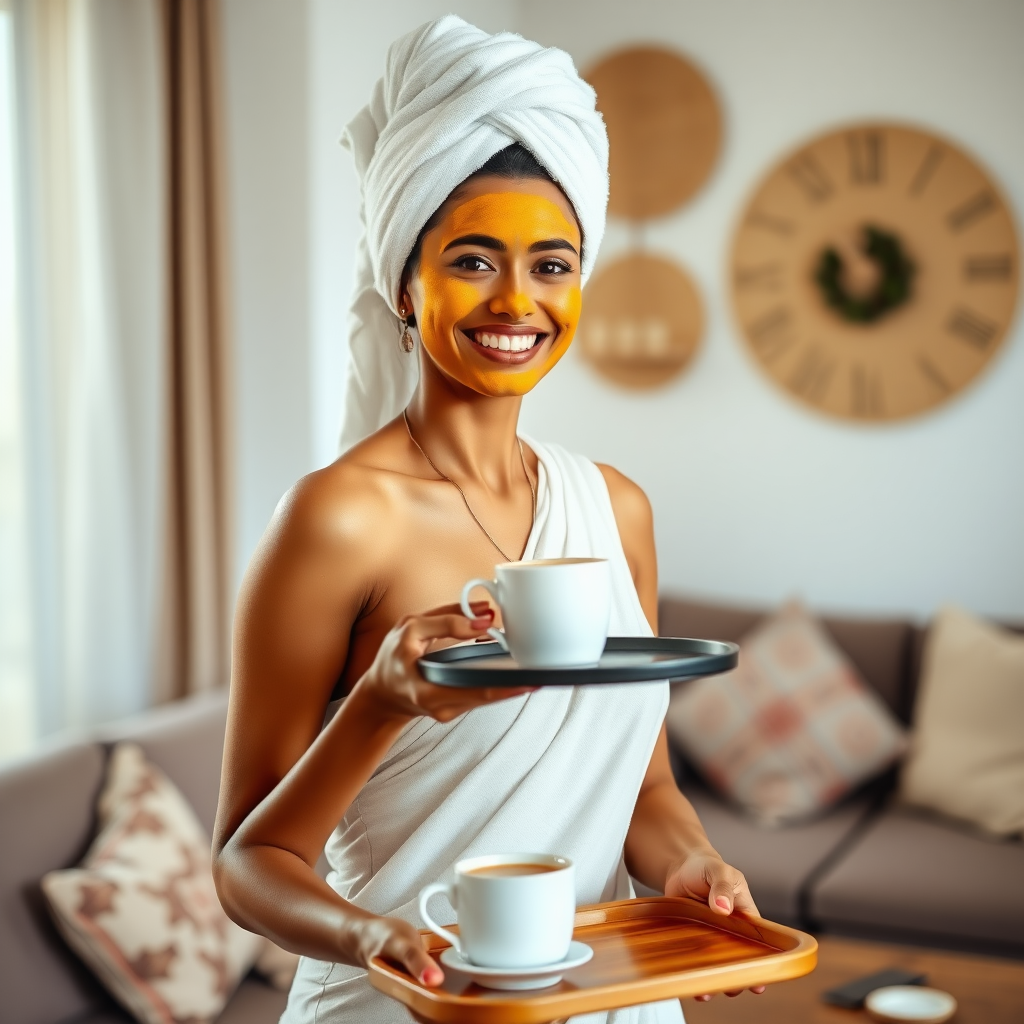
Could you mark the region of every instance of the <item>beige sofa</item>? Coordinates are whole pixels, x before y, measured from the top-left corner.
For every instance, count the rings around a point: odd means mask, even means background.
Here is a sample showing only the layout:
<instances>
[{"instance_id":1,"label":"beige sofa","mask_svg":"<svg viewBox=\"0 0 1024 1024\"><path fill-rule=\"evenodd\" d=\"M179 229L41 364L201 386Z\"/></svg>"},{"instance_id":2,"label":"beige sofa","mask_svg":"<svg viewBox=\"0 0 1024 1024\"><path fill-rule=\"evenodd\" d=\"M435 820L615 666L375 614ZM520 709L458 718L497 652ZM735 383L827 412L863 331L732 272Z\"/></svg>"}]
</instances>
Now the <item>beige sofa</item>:
<instances>
[{"instance_id":1,"label":"beige sofa","mask_svg":"<svg viewBox=\"0 0 1024 1024\"><path fill-rule=\"evenodd\" d=\"M813 823L772 831L757 828L711 793L677 758L681 786L694 802L716 847L746 874L762 912L769 917L820 929L1024 955L1024 842L991 842L951 823L903 810L892 804L892 778L878 781ZM64 945L49 920L37 883L48 870L74 865L86 850L94 831L93 810L110 746L119 739L135 740L184 792L208 830L214 819L226 713L226 695L219 693L160 708L82 739L56 742L26 760L0 770L0 1020L5 1024L121 1024L128 1019ZM907 622L825 619L827 628L864 675L904 721L912 708L923 634ZM739 639L761 615L665 598L661 608L663 634ZM269 1024L280 1016L286 997L253 976L245 980L220 1019L225 1024Z\"/></svg>"},{"instance_id":2,"label":"beige sofa","mask_svg":"<svg viewBox=\"0 0 1024 1024\"><path fill-rule=\"evenodd\" d=\"M995 841L946 819L900 806L895 798L895 771L870 784L812 823L771 830L759 828L705 787L697 774L674 752L678 782L696 807L715 847L745 873L761 912L767 917L815 930L1024 956L1024 841ZM905 620L824 618L824 626L863 676L905 724L910 722L927 631ZM660 629L663 635L695 636L738 641L766 614L667 597L660 602Z\"/></svg>"}]
</instances>

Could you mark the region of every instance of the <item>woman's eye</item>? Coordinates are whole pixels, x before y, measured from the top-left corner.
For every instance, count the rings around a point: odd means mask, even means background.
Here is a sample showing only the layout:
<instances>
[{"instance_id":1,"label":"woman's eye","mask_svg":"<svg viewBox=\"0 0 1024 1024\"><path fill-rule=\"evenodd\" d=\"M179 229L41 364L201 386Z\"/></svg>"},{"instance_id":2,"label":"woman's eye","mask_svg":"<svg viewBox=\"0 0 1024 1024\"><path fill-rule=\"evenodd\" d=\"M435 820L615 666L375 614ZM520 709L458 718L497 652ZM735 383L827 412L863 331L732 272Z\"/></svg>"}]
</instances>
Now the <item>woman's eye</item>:
<instances>
[{"instance_id":1,"label":"woman's eye","mask_svg":"<svg viewBox=\"0 0 1024 1024\"><path fill-rule=\"evenodd\" d=\"M555 259L549 259L543 261L535 267L535 272L546 275L556 275L566 273L571 273L572 269L570 265L561 260Z\"/></svg>"},{"instance_id":2,"label":"woman's eye","mask_svg":"<svg viewBox=\"0 0 1024 1024\"><path fill-rule=\"evenodd\" d=\"M454 266L464 270L480 272L493 269L488 262L479 256L472 255L468 255L460 258L454 262Z\"/></svg>"}]
</instances>

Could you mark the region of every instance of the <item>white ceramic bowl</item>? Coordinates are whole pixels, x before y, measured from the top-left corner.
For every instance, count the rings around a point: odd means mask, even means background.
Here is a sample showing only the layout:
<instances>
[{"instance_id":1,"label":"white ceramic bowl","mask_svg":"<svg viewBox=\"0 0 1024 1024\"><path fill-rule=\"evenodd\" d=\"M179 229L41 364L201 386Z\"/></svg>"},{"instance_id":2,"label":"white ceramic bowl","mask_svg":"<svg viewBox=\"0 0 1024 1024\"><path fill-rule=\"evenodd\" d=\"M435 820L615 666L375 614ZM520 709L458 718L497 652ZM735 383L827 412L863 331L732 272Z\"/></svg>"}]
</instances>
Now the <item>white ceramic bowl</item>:
<instances>
[{"instance_id":1,"label":"white ceramic bowl","mask_svg":"<svg viewBox=\"0 0 1024 1024\"><path fill-rule=\"evenodd\" d=\"M940 990L913 985L883 987L872 992L865 999L865 1007L874 1019L895 1024L912 1021L916 1024L941 1024L951 1018L958 1007L954 996Z\"/></svg>"}]
</instances>

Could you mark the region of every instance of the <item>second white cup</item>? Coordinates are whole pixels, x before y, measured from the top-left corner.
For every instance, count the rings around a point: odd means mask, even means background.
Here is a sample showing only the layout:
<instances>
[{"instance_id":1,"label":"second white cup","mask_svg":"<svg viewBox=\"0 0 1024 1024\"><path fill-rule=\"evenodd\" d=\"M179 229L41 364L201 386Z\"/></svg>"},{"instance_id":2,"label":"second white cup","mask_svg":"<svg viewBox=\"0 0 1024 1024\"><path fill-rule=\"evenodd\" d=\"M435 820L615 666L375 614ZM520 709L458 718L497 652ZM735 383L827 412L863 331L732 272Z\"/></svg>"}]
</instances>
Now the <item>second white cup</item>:
<instances>
[{"instance_id":1,"label":"second white cup","mask_svg":"<svg viewBox=\"0 0 1024 1024\"><path fill-rule=\"evenodd\" d=\"M607 560L595 558L563 558L505 563L496 567L496 580L472 579L463 586L460 603L464 614L473 618L468 596L475 587L483 587L491 594L501 610L504 632L493 627L488 632L523 668L556 668L594 665L599 661L607 639L610 616L610 578Z\"/></svg>"},{"instance_id":2,"label":"second white cup","mask_svg":"<svg viewBox=\"0 0 1024 1024\"><path fill-rule=\"evenodd\" d=\"M436 883L426 886L419 894L419 915L431 930L451 943L463 958L478 966L511 969L546 966L565 959L571 942L575 916L575 876L573 863L566 858L547 854L507 854L481 856L460 861L455 866L455 879L452 884ZM428 906L431 896L444 893L457 913L459 934L455 934L432 920Z\"/></svg>"}]
</instances>

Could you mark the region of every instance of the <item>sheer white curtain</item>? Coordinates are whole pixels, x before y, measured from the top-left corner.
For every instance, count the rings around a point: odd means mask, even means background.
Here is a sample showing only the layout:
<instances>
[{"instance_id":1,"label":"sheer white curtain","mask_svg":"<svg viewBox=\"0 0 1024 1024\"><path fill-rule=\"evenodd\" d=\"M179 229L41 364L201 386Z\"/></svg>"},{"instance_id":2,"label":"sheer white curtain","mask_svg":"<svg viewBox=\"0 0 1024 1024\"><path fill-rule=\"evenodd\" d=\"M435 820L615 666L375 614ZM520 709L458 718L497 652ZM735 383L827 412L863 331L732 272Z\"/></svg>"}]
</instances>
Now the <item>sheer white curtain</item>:
<instances>
[{"instance_id":1,"label":"sheer white curtain","mask_svg":"<svg viewBox=\"0 0 1024 1024\"><path fill-rule=\"evenodd\" d=\"M164 85L158 0L13 0L19 115L19 265L23 270L23 371L37 716L41 733L113 717L145 706L150 701L158 623L164 528L167 256Z\"/></svg>"}]
</instances>

